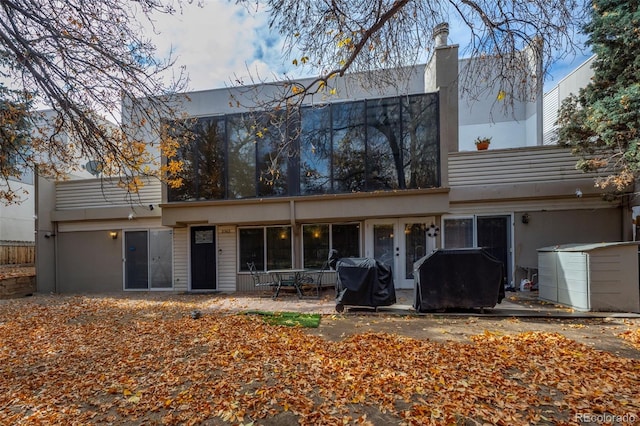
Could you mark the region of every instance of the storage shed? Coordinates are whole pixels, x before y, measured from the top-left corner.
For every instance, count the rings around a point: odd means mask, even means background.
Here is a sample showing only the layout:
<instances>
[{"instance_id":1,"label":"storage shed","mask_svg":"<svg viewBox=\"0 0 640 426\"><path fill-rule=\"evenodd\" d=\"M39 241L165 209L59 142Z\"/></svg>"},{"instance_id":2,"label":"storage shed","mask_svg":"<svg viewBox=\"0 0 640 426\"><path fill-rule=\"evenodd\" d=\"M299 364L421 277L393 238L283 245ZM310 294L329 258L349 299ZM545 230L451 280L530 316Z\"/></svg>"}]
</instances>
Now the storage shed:
<instances>
[{"instance_id":1,"label":"storage shed","mask_svg":"<svg viewBox=\"0 0 640 426\"><path fill-rule=\"evenodd\" d=\"M538 249L539 286L539 299L569 306L581 311L640 312L640 282L639 273L638 242L606 242L590 244L569 244L547 247Z\"/></svg>"}]
</instances>

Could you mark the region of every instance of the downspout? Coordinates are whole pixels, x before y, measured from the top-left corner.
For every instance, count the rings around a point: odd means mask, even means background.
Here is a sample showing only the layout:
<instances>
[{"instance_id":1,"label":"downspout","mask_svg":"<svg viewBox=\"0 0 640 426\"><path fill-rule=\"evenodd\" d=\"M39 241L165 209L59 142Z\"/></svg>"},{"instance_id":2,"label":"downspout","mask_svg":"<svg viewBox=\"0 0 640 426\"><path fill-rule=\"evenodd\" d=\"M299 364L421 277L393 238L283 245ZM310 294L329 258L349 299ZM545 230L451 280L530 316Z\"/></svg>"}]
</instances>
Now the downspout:
<instances>
[{"instance_id":1,"label":"downspout","mask_svg":"<svg viewBox=\"0 0 640 426\"><path fill-rule=\"evenodd\" d=\"M294 200L290 200L289 202L290 206L290 223L293 229L296 225L295 210L295 202Z\"/></svg>"},{"instance_id":2,"label":"downspout","mask_svg":"<svg viewBox=\"0 0 640 426\"><path fill-rule=\"evenodd\" d=\"M53 252L54 260L54 294L58 293L59 270L58 265L58 222L53 222L54 232L54 254Z\"/></svg>"},{"instance_id":3,"label":"downspout","mask_svg":"<svg viewBox=\"0 0 640 426\"><path fill-rule=\"evenodd\" d=\"M294 249L293 258L293 266L296 267L302 266L298 263L298 259L295 253L298 253L298 238L295 237L298 235L296 224L295 202L293 199L289 201L290 209L290 223L292 231L293 237L293 251Z\"/></svg>"}]
</instances>

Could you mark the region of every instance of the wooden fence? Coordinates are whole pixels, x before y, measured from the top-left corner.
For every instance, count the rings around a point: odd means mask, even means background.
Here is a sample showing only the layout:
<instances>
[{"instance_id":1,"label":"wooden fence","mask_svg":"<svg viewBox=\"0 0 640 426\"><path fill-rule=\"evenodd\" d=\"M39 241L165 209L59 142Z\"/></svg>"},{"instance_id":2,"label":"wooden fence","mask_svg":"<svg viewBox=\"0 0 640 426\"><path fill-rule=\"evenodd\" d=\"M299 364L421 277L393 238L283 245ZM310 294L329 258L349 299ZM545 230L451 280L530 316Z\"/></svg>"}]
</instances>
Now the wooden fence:
<instances>
[{"instance_id":1,"label":"wooden fence","mask_svg":"<svg viewBox=\"0 0 640 426\"><path fill-rule=\"evenodd\" d=\"M0 265L33 265L35 262L35 245L21 244L0 244Z\"/></svg>"}]
</instances>

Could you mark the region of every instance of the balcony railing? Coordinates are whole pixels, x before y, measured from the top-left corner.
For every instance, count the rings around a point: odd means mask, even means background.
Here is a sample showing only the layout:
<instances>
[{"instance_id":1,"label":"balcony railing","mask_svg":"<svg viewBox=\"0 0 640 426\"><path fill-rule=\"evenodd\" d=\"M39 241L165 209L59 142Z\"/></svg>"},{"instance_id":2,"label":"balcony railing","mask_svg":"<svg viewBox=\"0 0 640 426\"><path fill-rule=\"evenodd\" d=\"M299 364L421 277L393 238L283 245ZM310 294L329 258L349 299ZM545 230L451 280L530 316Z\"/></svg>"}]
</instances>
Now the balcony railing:
<instances>
[{"instance_id":1,"label":"balcony railing","mask_svg":"<svg viewBox=\"0 0 640 426\"><path fill-rule=\"evenodd\" d=\"M156 179L144 179L144 184L137 193L127 193L126 189L118 185L118 178L105 178L103 179L95 179L62 181L56 183L56 210L64 210L117 207L125 207L137 204L144 205L161 203L162 183Z\"/></svg>"},{"instance_id":2,"label":"balcony railing","mask_svg":"<svg viewBox=\"0 0 640 426\"><path fill-rule=\"evenodd\" d=\"M546 146L542 147L533 147L509 149L490 149L486 151L450 153L448 164L449 187L459 187L550 182L561 182L582 181L593 178L595 174L587 174L575 168L577 158L571 154L570 149L553 146Z\"/></svg>"}]
</instances>

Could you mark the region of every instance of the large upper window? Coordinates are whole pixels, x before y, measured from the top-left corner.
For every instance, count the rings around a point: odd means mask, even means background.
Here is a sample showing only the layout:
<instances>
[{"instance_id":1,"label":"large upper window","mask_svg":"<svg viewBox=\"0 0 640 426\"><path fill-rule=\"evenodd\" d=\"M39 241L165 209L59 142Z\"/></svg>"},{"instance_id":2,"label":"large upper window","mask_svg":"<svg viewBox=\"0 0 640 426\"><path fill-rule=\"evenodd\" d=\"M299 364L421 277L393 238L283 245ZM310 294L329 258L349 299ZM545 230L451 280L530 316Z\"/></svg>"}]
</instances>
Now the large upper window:
<instances>
[{"instance_id":1,"label":"large upper window","mask_svg":"<svg viewBox=\"0 0 640 426\"><path fill-rule=\"evenodd\" d=\"M366 170L366 147L365 106L364 102L351 102L349 103L332 105L333 118L332 122L333 154L333 192L360 192L366 190L365 178Z\"/></svg>"},{"instance_id":2,"label":"large upper window","mask_svg":"<svg viewBox=\"0 0 640 426\"><path fill-rule=\"evenodd\" d=\"M196 135L192 144L182 147L177 157L185 162L185 168L181 175L185 184L182 188L168 190L169 201L181 201L356 192L436 187L440 185L438 94L425 94L302 107L299 114L290 114L288 118L281 112L242 114L197 119L192 129Z\"/></svg>"},{"instance_id":3,"label":"large upper window","mask_svg":"<svg viewBox=\"0 0 640 426\"><path fill-rule=\"evenodd\" d=\"M329 106L319 108L306 108L301 111L300 156L300 191L301 195L331 193L331 170L332 166L331 157L332 153L331 142L331 110Z\"/></svg>"},{"instance_id":4,"label":"large upper window","mask_svg":"<svg viewBox=\"0 0 640 426\"><path fill-rule=\"evenodd\" d=\"M257 193L256 188L256 147L252 122L249 118L242 115L229 116L227 121L228 125L228 167L227 171L228 177L228 198L234 198L255 197Z\"/></svg>"},{"instance_id":5,"label":"large upper window","mask_svg":"<svg viewBox=\"0 0 640 426\"><path fill-rule=\"evenodd\" d=\"M169 201L184 201L218 199L222 199L226 197L225 191L226 181L225 173L226 169L225 155L226 137L224 117L218 118L209 117L196 120L187 124L184 130L193 132L195 137L190 144L179 148L177 158L183 161L183 169L179 177L183 179L182 187L168 189Z\"/></svg>"}]
</instances>

